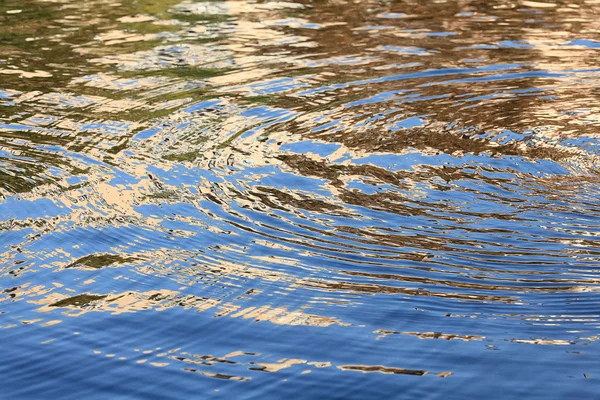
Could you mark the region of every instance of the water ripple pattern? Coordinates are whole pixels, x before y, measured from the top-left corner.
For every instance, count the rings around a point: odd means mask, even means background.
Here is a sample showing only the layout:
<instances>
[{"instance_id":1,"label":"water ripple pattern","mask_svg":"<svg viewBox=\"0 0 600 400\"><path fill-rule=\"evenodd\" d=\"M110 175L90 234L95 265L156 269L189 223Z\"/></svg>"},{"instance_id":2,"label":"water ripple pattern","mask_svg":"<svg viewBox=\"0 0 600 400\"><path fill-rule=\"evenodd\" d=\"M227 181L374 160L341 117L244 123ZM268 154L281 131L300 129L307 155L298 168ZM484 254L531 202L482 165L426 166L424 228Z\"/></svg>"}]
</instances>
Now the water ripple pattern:
<instances>
[{"instance_id":1,"label":"water ripple pattern","mask_svg":"<svg viewBox=\"0 0 600 400\"><path fill-rule=\"evenodd\" d=\"M0 398L256 399L339 399L596 398L600 388L600 62L600 2L593 0L553 1L400 0L194 1L190 0L6 0L0 3L0 351Z\"/></svg>"}]
</instances>

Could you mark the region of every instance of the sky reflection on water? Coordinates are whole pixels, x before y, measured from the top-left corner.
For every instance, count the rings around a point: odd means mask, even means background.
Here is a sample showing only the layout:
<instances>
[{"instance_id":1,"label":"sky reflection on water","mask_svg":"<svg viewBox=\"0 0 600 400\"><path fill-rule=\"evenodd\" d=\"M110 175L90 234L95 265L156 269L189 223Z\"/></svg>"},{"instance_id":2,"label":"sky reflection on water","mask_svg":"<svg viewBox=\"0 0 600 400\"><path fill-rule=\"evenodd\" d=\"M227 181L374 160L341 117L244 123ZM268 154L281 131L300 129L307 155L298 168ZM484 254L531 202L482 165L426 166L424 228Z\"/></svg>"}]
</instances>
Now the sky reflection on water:
<instances>
[{"instance_id":1,"label":"sky reflection on water","mask_svg":"<svg viewBox=\"0 0 600 400\"><path fill-rule=\"evenodd\" d=\"M600 193L599 3L595 1L296 1L6 0L0 3L0 298L1 398L324 398L339 399L392 398L593 398L599 389Z\"/></svg>"}]
</instances>

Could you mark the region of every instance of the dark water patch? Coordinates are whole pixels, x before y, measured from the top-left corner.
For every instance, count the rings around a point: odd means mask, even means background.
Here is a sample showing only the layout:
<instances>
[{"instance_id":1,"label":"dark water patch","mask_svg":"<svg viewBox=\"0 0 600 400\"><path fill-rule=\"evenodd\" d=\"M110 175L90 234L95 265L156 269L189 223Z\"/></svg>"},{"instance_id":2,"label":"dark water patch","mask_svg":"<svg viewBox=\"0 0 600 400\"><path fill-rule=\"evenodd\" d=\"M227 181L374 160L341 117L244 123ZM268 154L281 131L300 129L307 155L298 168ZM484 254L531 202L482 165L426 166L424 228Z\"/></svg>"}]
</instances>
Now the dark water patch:
<instances>
[{"instance_id":1,"label":"dark water patch","mask_svg":"<svg viewBox=\"0 0 600 400\"><path fill-rule=\"evenodd\" d=\"M88 305L93 302L104 299L106 296L101 295L82 294L64 299L50 305L50 307L66 307L70 306L81 307Z\"/></svg>"},{"instance_id":2,"label":"dark water patch","mask_svg":"<svg viewBox=\"0 0 600 400\"><path fill-rule=\"evenodd\" d=\"M121 264L130 262L138 260L134 257L125 257L117 255L111 254L93 254L81 258L68 265L66 268L82 267L87 268L93 268L97 269L112 265L113 264Z\"/></svg>"}]
</instances>

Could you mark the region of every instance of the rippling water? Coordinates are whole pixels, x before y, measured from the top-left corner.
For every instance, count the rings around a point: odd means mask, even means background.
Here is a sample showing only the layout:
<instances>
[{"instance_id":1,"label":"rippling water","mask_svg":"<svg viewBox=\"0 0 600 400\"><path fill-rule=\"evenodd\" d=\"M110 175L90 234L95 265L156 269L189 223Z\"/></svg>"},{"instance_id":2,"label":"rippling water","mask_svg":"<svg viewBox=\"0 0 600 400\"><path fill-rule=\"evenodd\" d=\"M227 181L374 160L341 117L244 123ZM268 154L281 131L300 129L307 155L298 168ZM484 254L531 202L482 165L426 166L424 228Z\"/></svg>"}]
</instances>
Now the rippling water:
<instances>
[{"instance_id":1,"label":"rippling water","mask_svg":"<svg viewBox=\"0 0 600 400\"><path fill-rule=\"evenodd\" d=\"M0 8L0 398L225 398L361 399L374 398L537 398L596 398L600 389L600 161L600 2L596 0L556 1L350 1L2 0Z\"/></svg>"}]
</instances>

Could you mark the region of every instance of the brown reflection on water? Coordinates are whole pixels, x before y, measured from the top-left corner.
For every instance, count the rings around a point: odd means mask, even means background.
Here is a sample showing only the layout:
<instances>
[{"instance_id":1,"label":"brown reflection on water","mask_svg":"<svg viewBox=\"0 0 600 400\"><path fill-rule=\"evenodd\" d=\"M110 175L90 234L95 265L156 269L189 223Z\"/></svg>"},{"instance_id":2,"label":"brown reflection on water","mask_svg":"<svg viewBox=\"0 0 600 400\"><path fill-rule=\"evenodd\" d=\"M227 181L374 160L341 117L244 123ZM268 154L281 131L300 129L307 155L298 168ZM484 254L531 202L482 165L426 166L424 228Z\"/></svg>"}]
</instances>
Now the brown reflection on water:
<instances>
[{"instance_id":1,"label":"brown reflection on water","mask_svg":"<svg viewBox=\"0 0 600 400\"><path fill-rule=\"evenodd\" d=\"M411 336L415 336L421 339L436 339L449 340L476 341L485 339L485 336L475 335L468 335L448 334L440 332L399 332L387 330L382 330L381 329L373 331L379 335L378 338L382 338L389 335L397 335L399 334Z\"/></svg>"},{"instance_id":2,"label":"brown reflection on water","mask_svg":"<svg viewBox=\"0 0 600 400\"><path fill-rule=\"evenodd\" d=\"M399 368L380 366L354 365L343 365L338 367L339 369L347 371L359 371L365 373L369 373L374 372L386 374L395 374L412 375L423 376L429 373L428 371L420 370L414 370Z\"/></svg>"}]
</instances>

